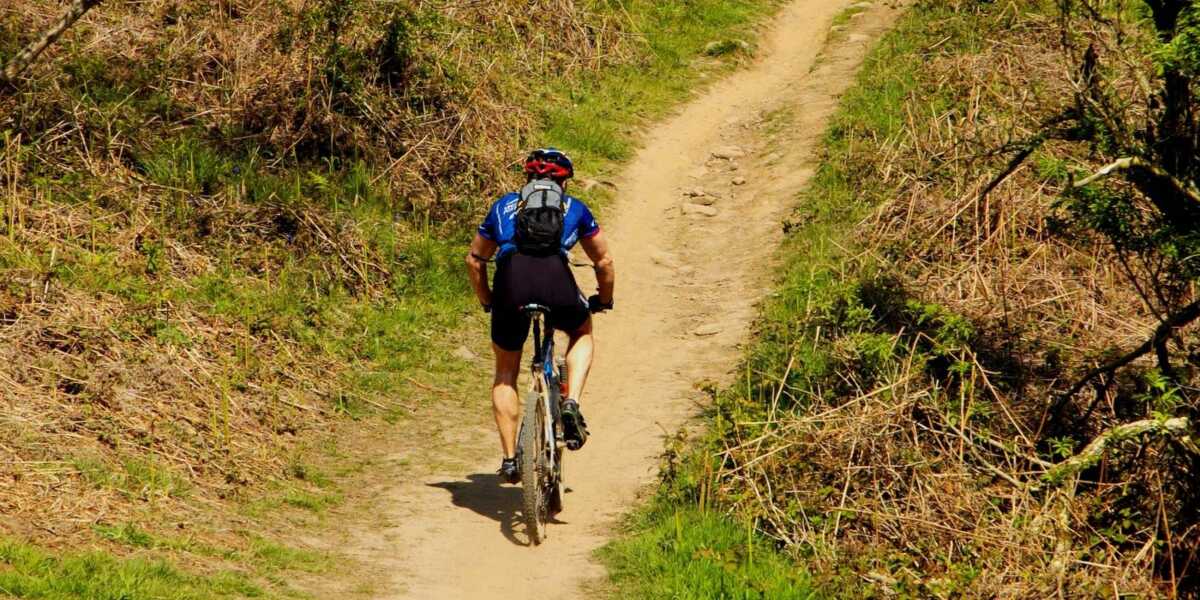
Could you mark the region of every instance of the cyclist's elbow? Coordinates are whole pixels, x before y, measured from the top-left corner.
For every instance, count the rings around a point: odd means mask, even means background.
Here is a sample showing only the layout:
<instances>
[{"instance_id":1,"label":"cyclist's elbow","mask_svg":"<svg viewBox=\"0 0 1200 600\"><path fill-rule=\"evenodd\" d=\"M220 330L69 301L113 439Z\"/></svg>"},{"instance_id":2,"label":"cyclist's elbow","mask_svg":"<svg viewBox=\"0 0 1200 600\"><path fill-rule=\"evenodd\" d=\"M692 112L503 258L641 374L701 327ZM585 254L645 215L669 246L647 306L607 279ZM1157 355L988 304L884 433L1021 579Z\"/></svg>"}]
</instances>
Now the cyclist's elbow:
<instances>
[{"instance_id":1,"label":"cyclist's elbow","mask_svg":"<svg viewBox=\"0 0 1200 600\"><path fill-rule=\"evenodd\" d=\"M468 253L465 257L465 262L469 270L473 272L479 272L483 266L483 262L473 253Z\"/></svg>"}]
</instances>

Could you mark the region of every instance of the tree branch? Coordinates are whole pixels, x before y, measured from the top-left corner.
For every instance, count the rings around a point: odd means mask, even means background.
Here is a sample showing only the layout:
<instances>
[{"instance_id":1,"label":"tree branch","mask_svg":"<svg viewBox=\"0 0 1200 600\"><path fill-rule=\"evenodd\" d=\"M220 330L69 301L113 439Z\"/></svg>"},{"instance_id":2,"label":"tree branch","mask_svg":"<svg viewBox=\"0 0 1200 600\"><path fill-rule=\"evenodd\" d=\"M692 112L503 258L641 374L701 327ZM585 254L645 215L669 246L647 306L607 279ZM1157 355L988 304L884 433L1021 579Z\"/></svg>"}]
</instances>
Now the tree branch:
<instances>
[{"instance_id":1,"label":"tree branch","mask_svg":"<svg viewBox=\"0 0 1200 600\"><path fill-rule=\"evenodd\" d=\"M1133 422L1114 427L1100 434L1081 451L1075 455L1057 464L1042 477L1049 483L1057 483L1096 464L1110 447L1126 440L1132 439L1147 433L1152 433L1170 437L1191 453L1200 455L1200 450L1191 436L1191 421L1185 417L1176 417L1167 419L1152 418Z\"/></svg>"},{"instance_id":2,"label":"tree branch","mask_svg":"<svg viewBox=\"0 0 1200 600\"><path fill-rule=\"evenodd\" d=\"M977 201L981 202L997 187L1015 172L1028 157L1049 140L1061 138L1064 134L1059 126L1073 118L1074 112L1068 109L1043 121L1037 133L1021 142L1013 144L1007 144L993 153L1008 151L1015 149L1016 153L1010 160L1005 169L996 175L982 190L977 197Z\"/></svg>"},{"instance_id":3,"label":"tree branch","mask_svg":"<svg viewBox=\"0 0 1200 600\"><path fill-rule=\"evenodd\" d=\"M1074 188L1078 189L1099 181L1115 172L1124 171L1135 177L1140 177L1168 187L1175 193L1200 205L1200 192L1194 184L1180 180L1162 168L1137 157L1124 157L1114 161L1088 177L1073 184Z\"/></svg>"},{"instance_id":4,"label":"tree branch","mask_svg":"<svg viewBox=\"0 0 1200 600\"><path fill-rule=\"evenodd\" d=\"M1089 372L1060 397L1050 411L1056 419L1063 406L1089 382L1096 377L1101 375L1110 374L1134 361L1138 358L1165 344L1174 330L1190 323L1200 317L1200 298L1189 304L1160 323L1151 338L1137 348L1121 357L1103 366Z\"/></svg>"},{"instance_id":5,"label":"tree branch","mask_svg":"<svg viewBox=\"0 0 1200 600\"><path fill-rule=\"evenodd\" d=\"M56 41L58 37L70 27L92 8L100 4L104 0L74 0L66 13L47 30L9 60L0 73L0 84L10 84L33 63L44 50Z\"/></svg>"}]
</instances>

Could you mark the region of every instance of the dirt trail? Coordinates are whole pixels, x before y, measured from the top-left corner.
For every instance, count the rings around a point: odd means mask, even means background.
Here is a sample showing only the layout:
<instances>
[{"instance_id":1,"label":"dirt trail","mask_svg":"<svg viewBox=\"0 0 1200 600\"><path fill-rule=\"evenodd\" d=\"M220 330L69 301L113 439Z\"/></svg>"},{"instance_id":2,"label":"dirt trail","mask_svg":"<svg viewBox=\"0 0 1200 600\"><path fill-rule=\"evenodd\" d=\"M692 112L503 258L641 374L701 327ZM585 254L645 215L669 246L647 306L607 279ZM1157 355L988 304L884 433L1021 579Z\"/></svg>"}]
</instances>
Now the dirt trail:
<instances>
[{"instance_id":1,"label":"dirt trail","mask_svg":"<svg viewBox=\"0 0 1200 600\"><path fill-rule=\"evenodd\" d=\"M675 432L699 407L695 383L703 379L727 380L769 277L770 259L781 235L780 223L812 172L812 151L840 93L847 87L869 44L894 18L895 9L874 5L842 31L830 34L833 17L852 3L848 0L797 0L784 9L763 42L761 56L752 66L727 78L649 133L644 148L617 184L619 201L604 223L618 262L617 311L597 318L598 357L583 404L593 436L583 451L566 456L567 508L550 527L548 542L527 548L518 518L520 488L499 485L494 474L497 453L493 430L482 427L457 432L464 445L457 460L431 467L427 477L391 486L342 548L391 580L367 592L371 597L468 599L495 597L528 598L550 591L567 592L604 572L590 555L609 538L615 518L627 510L654 479L665 432ZM706 206L716 214L683 214L684 201ZM486 412L485 398L479 398L478 411ZM701 187L707 194L688 198Z\"/></svg>"}]
</instances>

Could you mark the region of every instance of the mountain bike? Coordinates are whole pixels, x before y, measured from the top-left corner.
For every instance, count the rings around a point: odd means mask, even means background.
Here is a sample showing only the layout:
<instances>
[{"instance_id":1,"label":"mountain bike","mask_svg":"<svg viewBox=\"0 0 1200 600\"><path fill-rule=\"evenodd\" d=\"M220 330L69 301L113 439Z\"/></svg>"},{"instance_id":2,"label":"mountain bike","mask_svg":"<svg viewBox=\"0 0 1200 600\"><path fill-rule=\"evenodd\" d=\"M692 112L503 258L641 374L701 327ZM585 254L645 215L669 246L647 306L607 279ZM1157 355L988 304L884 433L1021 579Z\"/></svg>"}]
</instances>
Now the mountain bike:
<instances>
[{"instance_id":1,"label":"mountain bike","mask_svg":"<svg viewBox=\"0 0 1200 600\"><path fill-rule=\"evenodd\" d=\"M554 331L545 324L550 308L531 303L521 308L522 312L530 316L532 322L534 353L531 366L533 383L524 400L524 414L519 431L517 451L523 489L523 514L531 544L536 546L546 539L548 521L562 509L562 461L564 442L561 415L562 390L560 386L565 366L554 354Z\"/></svg>"}]
</instances>

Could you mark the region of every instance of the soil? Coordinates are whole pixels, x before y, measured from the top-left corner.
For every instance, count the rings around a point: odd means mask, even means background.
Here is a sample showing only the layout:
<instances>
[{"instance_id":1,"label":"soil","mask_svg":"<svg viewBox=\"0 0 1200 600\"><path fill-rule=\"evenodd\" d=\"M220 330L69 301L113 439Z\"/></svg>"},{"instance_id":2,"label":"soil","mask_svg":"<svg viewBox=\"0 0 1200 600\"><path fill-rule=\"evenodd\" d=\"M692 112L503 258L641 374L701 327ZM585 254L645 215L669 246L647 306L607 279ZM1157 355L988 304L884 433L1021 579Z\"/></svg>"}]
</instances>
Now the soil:
<instances>
[{"instance_id":1,"label":"soil","mask_svg":"<svg viewBox=\"0 0 1200 600\"><path fill-rule=\"evenodd\" d=\"M871 4L844 27L830 29L835 16L853 4L849 1L796 0L783 9L764 37L754 63L716 84L646 134L644 147L616 183L618 199L603 221L617 264L616 311L596 317L598 354L582 405L592 434L584 449L565 456L566 506L541 546L528 546L520 520L520 487L500 484L495 474L499 453L486 396L442 418L435 429L390 451L374 448L389 458L378 462L356 496L331 517L341 525L337 537L317 542L361 563L313 585L318 597L429 598L566 596L606 574L592 554L616 532L618 519L651 490L665 442L703 408L706 395L696 388L700 381L731 382L759 300L770 288L773 257L783 234L781 225L813 171L816 149L828 120L870 46L899 13L899 7ZM590 269L577 273L586 290Z\"/></svg>"}]
</instances>

